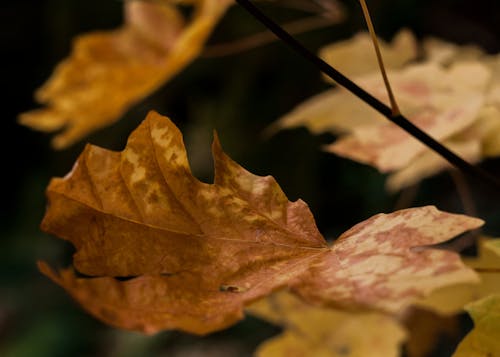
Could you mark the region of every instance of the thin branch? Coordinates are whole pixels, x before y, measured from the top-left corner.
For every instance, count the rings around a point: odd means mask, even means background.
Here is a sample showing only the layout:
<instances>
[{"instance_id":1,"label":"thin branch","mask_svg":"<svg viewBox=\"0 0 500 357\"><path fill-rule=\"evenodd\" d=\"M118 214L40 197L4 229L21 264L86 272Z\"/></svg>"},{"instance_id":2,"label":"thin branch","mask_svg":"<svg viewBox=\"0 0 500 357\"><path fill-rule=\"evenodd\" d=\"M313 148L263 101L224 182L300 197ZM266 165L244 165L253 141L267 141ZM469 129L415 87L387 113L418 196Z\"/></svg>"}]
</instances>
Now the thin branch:
<instances>
[{"instance_id":1,"label":"thin branch","mask_svg":"<svg viewBox=\"0 0 500 357\"><path fill-rule=\"evenodd\" d=\"M459 196L462 202L463 209L465 214L471 216L477 216L477 211L470 190L469 186L465 178L460 172L454 170L450 170L450 174L452 178L456 188Z\"/></svg>"},{"instance_id":2,"label":"thin branch","mask_svg":"<svg viewBox=\"0 0 500 357\"><path fill-rule=\"evenodd\" d=\"M268 31L264 31L250 36L225 43L211 45L206 47L203 53L202 57L218 57L232 55L268 44L278 40L275 35ZM290 34L294 35L326 27L334 24L338 22L336 19L320 16L311 16L283 25L283 28Z\"/></svg>"},{"instance_id":3,"label":"thin branch","mask_svg":"<svg viewBox=\"0 0 500 357\"><path fill-rule=\"evenodd\" d=\"M411 207L413 202L415 199L417 195L419 188L420 184L416 182L416 184L410 186L403 189L400 194L395 204L393 211Z\"/></svg>"},{"instance_id":4,"label":"thin branch","mask_svg":"<svg viewBox=\"0 0 500 357\"><path fill-rule=\"evenodd\" d=\"M359 0L368 29L370 34L376 55L379 68L381 72L386 89L390 102L393 116L399 115L401 114L389 81L384 64L378 41L374 27L371 18L370 13L365 0Z\"/></svg>"},{"instance_id":5,"label":"thin branch","mask_svg":"<svg viewBox=\"0 0 500 357\"><path fill-rule=\"evenodd\" d=\"M478 167L472 165L452 152L420 129L402 115L392 115L392 109L364 90L345 76L306 48L276 23L265 15L248 0L235 0L240 5L290 47L315 65L318 69L391 121L443 157L451 164L465 173L482 181L490 185L500 192L500 180L496 177Z\"/></svg>"}]
</instances>

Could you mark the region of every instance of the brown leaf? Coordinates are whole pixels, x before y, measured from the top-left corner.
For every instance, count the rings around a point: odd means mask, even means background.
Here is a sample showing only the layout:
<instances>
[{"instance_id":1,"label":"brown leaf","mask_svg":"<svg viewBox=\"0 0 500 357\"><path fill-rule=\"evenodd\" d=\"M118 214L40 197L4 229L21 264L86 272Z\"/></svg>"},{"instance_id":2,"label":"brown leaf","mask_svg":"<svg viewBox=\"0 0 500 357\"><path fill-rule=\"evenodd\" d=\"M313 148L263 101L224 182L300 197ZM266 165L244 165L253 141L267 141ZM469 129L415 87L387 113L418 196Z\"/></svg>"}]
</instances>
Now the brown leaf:
<instances>
[{"instance_id":1,"label":"brown leaf","mask_svg":"<svg viewBox=\"0 0 500 357\"><path fill-rule=\"evenodd\" d=\"M244 305L286 285L307 301L327 306L334 305L356 308L378 308L396 312L417 298L441 286L458 282L475 281L476 275L464 266L456 253L422 247L444 241L482 224L482 220L441 212L430 206L377 215L357 225L345 233L330 248L317 230L311 212L303 201L290 202L272 177L262 177L251 174L225 155L216 137L213 146L215 165L215 184L202 183L191 174L181 134L171 121L155 113L151 113L131 136L124 152L113 152L88 145L67 177L53 179L48 188L49 206L42 224L43 229L73 243L77 250L73 262L77 271L97 278L78 278L71 269L56 274L42 264L42 271L65 288L90 312L105 321L116 326L148 332L175 328L196 333L206 333L228 326L241 318ZM127 281L117 281L115 277L134 277Z\"/></svg>"},{"instance_id":2,"label":"brown leaf","mask_svg":"<svg viewBox=\"0 0 500 357\"><path fill-rule=\"evenodd\" d=\"M95 32L78 37L74 42L72 54L58 65L52 76L36 93L36 100L46 107L21 114L20 123L37 130L49 132L63 130L51 141L55 149L66 148L90 133L115 122L134 104L155 90L191 62L199 53L207 38L229 4L229 0L204 0L192 2L195 8L192 19L186 24L182 15L175 5L176 1L170 0L161 2L151 1L125 1L125 24L117 30Z\"/></svg>"}]
</instances>

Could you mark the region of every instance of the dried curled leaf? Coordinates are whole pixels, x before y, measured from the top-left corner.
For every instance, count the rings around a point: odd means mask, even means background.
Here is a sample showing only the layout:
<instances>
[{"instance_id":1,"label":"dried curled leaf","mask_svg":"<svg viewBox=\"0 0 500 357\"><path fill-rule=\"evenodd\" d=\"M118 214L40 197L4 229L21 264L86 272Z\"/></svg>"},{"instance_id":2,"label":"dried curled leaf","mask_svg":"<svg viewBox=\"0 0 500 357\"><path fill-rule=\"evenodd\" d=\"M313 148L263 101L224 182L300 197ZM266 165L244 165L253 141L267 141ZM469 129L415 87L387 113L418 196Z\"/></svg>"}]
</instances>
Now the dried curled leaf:
<instances>
[{"instance_id":1,"label":"dried curled leaf","mask_svg":"<svg viewBox=\"0 0 500 357\"><path fill-rule=\"evenodd\" d=\"M53 148L64 149L92 132L115 122L134 104L155 90L191 62L199 53L207 38L229 4L229 0L211 0L189 1L194 7L194 12L190 21L186 23L174 0L163 1L125 1L125 24L117 30L96 32L80 36L74 42L72 54L58 65L52 76L36 93L36 100L46 107L21 114L19 119L20 123L37 130L49 132L61 130L52 141Z\"/></svg>"},{"instance_id":2,"label":"dried curled leaf","mask_svg":"<svg viewBox=\"0 0 500 357\"><path fill-rule=\"evenodd\" d=\"M464 284L454 285L437 290L421 301L417 302L417 305L437 312L444 315L456 314L463 311L464 306L467 304L496 293L500 293L500 249L496 248L500 245L500 239L481 239L479 247L479 254L477 258L465 258L464 261L466 265L474 269L477 269L480 277L480 282L475 284Z\"/></svg>"},{"instance_id":3,"label":"dried curled leaf","mask_svg":"<svg viewBox=\"0 0 500 357\"><path fill-rule=\"evenodd\" d=\"M311 213L303 201L290 202L272 177L262 177L251 174L225 155L216 137L213 146L215 169L215 184L202 183L191 174L181 134L171 121L155 113L151 113L130 137L123 152L113 152L88 145L67 177L53 179L48 188L49 207L42 223L43 229L73 243L77 251L73 258L76 271L96 278L78 278L71 269L56 273L42 263L41 270L62 286L92 314L112 325L148 332L174 328L201 334L224 328L242 318L245 304L267 295L278 288L288 286L306 301L321 305L360 308L376 308L392 311L399 311L416 299L439 287L460 282L476 281L476 275L464 266L457 254L428 247L483 224L479 219L442 212L431 206L377 215L357 225L345 233L330 248L318 231ZM115 277L133 277L125 282Z\"/></svg>"},{"instance_id":4,"label":"dried curled leaf","mask_svg":"<svg viewBox=\"0 0 500 357\"><path fill-rule=\"evenodd\" d=\"M247 310L251 314L282 326L286 329L284 333L261 344L256 351L256 356L265 357L293 356L298 357L304 356L339 357L343 356L362 357L366 356L395 357L400 355L401 345L407 336L403 327L391 317L377 312L359 313L348 312L334 309L316 307L305 303L287 292L281 291L251 305Z\"/></svg>"},{"instance_id":5,"label":"dried curled leaf","mask_svg":"<svg viewBox=\"0 0 500 357\"><path fill-rule=\"evenodd\" d=\"M467 305L466 309L469 313L474 321L475 328L462 340L452 357L491 357L500 355L500 294L495 294L473 303Z\"/></svg>"}]
</instances>

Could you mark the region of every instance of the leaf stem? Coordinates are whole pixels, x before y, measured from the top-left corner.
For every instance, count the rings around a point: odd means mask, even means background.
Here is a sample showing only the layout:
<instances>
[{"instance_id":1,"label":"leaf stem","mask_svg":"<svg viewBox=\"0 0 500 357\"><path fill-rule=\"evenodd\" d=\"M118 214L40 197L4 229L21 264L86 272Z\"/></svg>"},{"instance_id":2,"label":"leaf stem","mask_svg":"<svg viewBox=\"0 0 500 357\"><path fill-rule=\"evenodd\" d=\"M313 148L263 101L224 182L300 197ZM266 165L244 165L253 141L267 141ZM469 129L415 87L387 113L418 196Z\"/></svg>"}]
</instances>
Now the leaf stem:
<instances>
[{"instance_id":1,"label":"leaf stem","mask_svg":"<svg viewBox=\"0 0 500 357\"><path fill-rule=\"evenodd\" d=\"M321 71L391 121L427 146L463 172L484 182L494 187L496 192L500 192L500 180L496 177L478 167L472 165L448 149L426 133L421 130L401 114L393 116L392 109L353 82L337 70L321 59L305 47L276 23L265 15L248 0L237 0L235 1L264 25L290 47L306 59L312 63Z\"/></svg>"},{"instance_id":2,"label":"leaf stem","mask_svg":"<svg viewBox=\"0 0 500 357\"><path fill-rule=\"evenodd\" d=\"M365 0L359 0L363 13L366 22L372 41L376 55L377 60L390 102L393 116L401 114L388 78L383 59L376 34L371 18L370 13Z\"/></svg>"}]
</instances>

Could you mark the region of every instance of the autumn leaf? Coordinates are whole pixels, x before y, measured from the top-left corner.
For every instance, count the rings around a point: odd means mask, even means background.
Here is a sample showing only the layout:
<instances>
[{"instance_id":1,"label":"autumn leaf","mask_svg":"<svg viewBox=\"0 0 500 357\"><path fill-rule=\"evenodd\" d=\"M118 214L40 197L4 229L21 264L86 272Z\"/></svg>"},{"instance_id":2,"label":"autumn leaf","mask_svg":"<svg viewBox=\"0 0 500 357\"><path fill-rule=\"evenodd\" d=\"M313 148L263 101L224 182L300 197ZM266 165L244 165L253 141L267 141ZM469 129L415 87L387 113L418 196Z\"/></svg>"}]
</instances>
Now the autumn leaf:
<instances>
[{"instance_id":1,"label":"autumn leaf","mask_svg":"<svg viewBox=\"0 0 500 357\"><path fill-rule=\"evenodd\" d=\"M34 129L47 132L62 131L56 135L52 142L53 148L64 149L92 132L115 122L133 105L154 91L190 63L200 52L207 38L230 3L230 0L191 0L182 2L194 6L192 18L187 21L176 6L180 1L168 0L160 1L124 1L125 23L121 28L111 31L101 31L79 36L74 42L72 54L58 65L51 77L36 93L36 100L45 107L21 114L19 119L20 123Z\"/></svg>"},{"instance_id":2,"label":"autumn leaf","mask_svg":"<svg viewBox=\"0 0 500 357\"><path fill-rule=\"evenodd\" d=\"M369 107L358 102L353 106L353 95L341 87L334 90L328 90L305 101L274 123L267 129L268 133L272 134L281 129L305 126L314 134L326 132L339 133L349 133L353 128L363 125L372 124L375 119L385 123L385 118L375 116L373 110ZM324 60L347 76L355 78L372 74L378 71L378 66L369 33L360 33L351 39L331 44L321 49L319 55ZM385 60L387 68L397 69L416 57L417 53L416 41L410 31L403 30L396 35L391 44L386 44L383 40L379 39L382 51L387 58Z\"/></svg>"},{"instance_id":3,"label":"autumn leaf","mask_svg":"<svg viewBox=\"0 0 500 357\"><path fill-rule=\"evenodd\" d=\"M449 315L462 312L465 305L495 293L500 293L500 248L499 250L500 239L480 239L478 258L464 258L464 263L471 268L478 269L478 273L480 277L480 282L473 284L462 284L449 286L435 291L423 300L416 302L417 305L437 312L443 315Z\"/></svg>"},{"instance_id":4,"label":"autumn leaf","mask_svg":"<svg viewBox=\"0 0 500 357\"><path fill-rule=\"evenodd\" d=\"M430 37L424 39L422 45L426 59L447 66L457 62L466 61L473 61L481 59L484 55L484 53L477 45L466 45L460 46L440 39L438 38Z\"/></svg>"},{"instance_id":5,"label":"autumn leaf","mask_svg":"<svg viewBox=\"0 0 500 357\"><path fill-rule=\"evenodd\" d=\"M489 78L489 73L486 68L479 65L471 64L457 65L449 71L444 71L432 64L408 66L404 71L392 73L391 79L394 89L398 95L398 100L401 108L417 126L438 140L444 140L465 129L474 122L483 102L483 96L481 92L485 87ZM363 162L371 164L383 172L388 172L407 166L419 154L428 150L425 146L403 130L392 123L386 122L378 124L374 120L375 124L354 128L351 134L328 146L325 150ZM383 95L383 84L376 74L361 81L369 91L379 97ZM474 75L475 81L469 81L463 80L464 84L457 86L455 82L457 78L465 77Z\"/></svg>"},{"instance_id":6,"label":"autumn leaf","mask_svg":"<svg viewBox=\"0 0 500 357\"><path fill-rule=\"evenodd\" d=\"M333 43L322 48L318 55L325 61L348 77L354 77L371 73L378 70L379 68L373 48L373 44L370 35L365 32L361 32L350 39ZM417 57L417 45L416 40L413 35L409 30L404 29L399 32L389 44L381 39L378 40L381 50L384 54L384 62L387 67L395 69L402 66Z\"/></svg>"},{"instance_id":7,"label":"autumn leaf","mask_svg":"<svg viewBox=\"0 0 500 357\"><path fill-rule=\"evenodd\" d=\"M328 357L343 356L361 357L365 356L382 357L399 356L402 342L406 339L406 333L403 327L391 317L377 312L357 313L313 306L305 303L285 290L272 295L265 299L260 300L250 306L246 311L253 315L284 327L284 333L261 344L256 351L256 356L263 357L272 357L285 356L289 357L314 356Z\"/></svg>"},{"instance_id":8,"label":"autumn leaf","mask_svg":"<svg viewBox=\"0 0 500 357\"><path fill-rule=\"evenodd\" d=\"M317 229L311 212L303 201L290 202L273 178L253 175L231 160L222 150L216 137L213 146L215 169L215 184L202 183L191 174L181 134L170 120L152 112L130 137L123 152L114 152L88 145L69 174L52 180L47 190L49 204L41 229L71 242L76 248L73 264L77 271L94 278L81 278L70 268L57 273L41 262L40 269L64 288L92 314L114 326L151 333L164 329L176 329L201 334L224 328L242 318L245 305L282 287L289 287L305 301L319 305L399 311L415 300L440 287L461 282L477 281L476 274L464 266L457 254L427 247L483 225L479 219L442 212L431 206L376 215L348 230L330 247ZM129 277L126 281L116 280L120 277Z\"/></svg>"},{"instance_id":9,"label":"autumn leaf","mask_svg":"<svg viewBox=\"0 0 500 357\"><path fill-rule=\"evenodd\" d=\"M500 88L496 83L500 76L500 57L484 60L447 62L446 66L436 58L450 58L449 54L431 54L423 62L406 64L398 69L391 65L392 52L388 50L389 76L401 110L415 125L470 162L477 163L483 158L500 155L500 102L499 98ZM313 133L331 132L340 136L339 140L325 147L326 151L375 167L382 173L390 173L386 187L393 192L450 167L448 162L427 148L417 140L341 88L333 88L302 103L271 126L270 131L300 126L305 126ZM389 104L383 81L374 64L371 72L362 65L355 82L382 101ZM344 61L343 52L339 50L339 69ZM354 38L352 47L358 46L359 38ZM355 74L355 69L347 68ZM335 51L330 58L335 58Z\"/></svg>"},{"instance_id":10,"label":"autumn leaf","mask_svg":"<svg viewBox=\"0 0 500 357\"><path fill-rule=\"evenodd\" d=\"M500 294L495 294L470 304L465 307L474 321L474 328L462 341L453 355L453 357L491 357L500 355Z\"/></svg>"}]
</instances>

